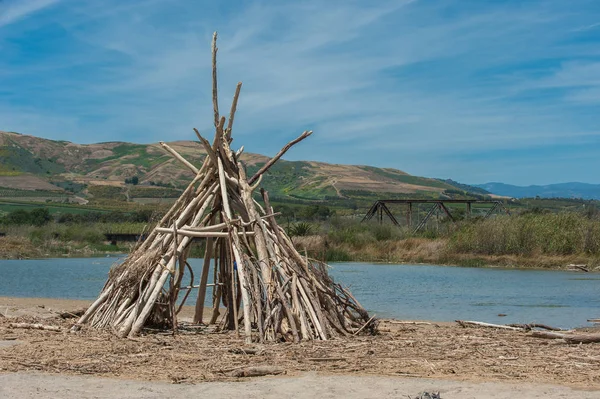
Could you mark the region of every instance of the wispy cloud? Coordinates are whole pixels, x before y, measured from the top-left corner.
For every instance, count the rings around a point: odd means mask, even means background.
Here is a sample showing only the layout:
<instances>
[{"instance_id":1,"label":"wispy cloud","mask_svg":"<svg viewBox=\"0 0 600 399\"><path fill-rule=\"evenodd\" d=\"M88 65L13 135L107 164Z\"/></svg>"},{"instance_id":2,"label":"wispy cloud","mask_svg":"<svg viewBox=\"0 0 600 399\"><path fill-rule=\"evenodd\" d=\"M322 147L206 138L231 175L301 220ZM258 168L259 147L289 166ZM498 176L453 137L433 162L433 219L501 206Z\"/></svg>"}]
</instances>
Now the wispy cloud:
<instances>
[{"instance_id":1,"label":"wispy cloud","mask_svg":"<svg viewBox=\"0 0 600 399\"><path fill-rule=\"evenodd\" d=\"M596 22L596 23L591 24L577 28L573 31L584 31L597 28L600 27L600 22Z\"/></svg>"},{"instance_id":2,"label":"wispy cloud","mask_svg":"<svg viewBox=\"0 0 600 399\"><path fill-rule=\"evenodd\" d=\"M58 2L60 0L4 0L0 2L0 28L7 25L14 23L35 13L40 10Z\"/></svg>"},{"instance_id":3,"label":"wispy cloud","mask_svg":"<svg viewBox=\"0 0 600 399\"><path fill-rule=\"evenodd\" d=\"M490 179L518 183L549 181L558 175L597 181L589 171L600 165L589 160L584 170L571 161L566 167L552 162L565 147L570 155L600 147L595 140L599 119L593 106L600 100L600 31L592 27L600 18L600 7L595 0L579 0L567 3L557 0L486 2L467 0L369 2L365 1L238 2L205 2L156 0L124 2L109 0L84 2L65 1L26 20L3 29L0 21L0 45L9 51L0 64L0 87L8 87L0 96L0 127L49 137L87 142L112 140L153 141L164 139L188 139L193 125L209 133L211 117L209 48L212 30L219 30L221 107L226 110L237 80L243 80L235 143L246 144L247 151L274 153L282 143L307 128L316 133L291 153L290 158L396 167L416 174L450 177L474 183ZM531 168L527 152L547 168ZM35 122L46 119L56 121L51 125ZM518 159L507 155L506 151L520 154Z\"/></svg>"}]
</instances>

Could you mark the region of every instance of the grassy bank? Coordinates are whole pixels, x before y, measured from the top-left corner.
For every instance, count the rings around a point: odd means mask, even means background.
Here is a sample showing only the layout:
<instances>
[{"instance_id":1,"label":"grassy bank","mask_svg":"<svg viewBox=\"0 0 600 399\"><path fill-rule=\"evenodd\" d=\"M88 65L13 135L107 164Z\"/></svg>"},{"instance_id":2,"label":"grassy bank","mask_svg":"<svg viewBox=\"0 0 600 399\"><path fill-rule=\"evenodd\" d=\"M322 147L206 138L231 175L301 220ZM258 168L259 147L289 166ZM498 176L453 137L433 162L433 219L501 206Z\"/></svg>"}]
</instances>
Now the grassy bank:
<instances>
[{"instance_id":1,"label":"grassy bank","mask_svg":"<svg viewBox=\"0 0 600 399\"><path fill-rule=\"evenodd\" d=\"M101 256L109 254L125 253L129 252L132 246L127 244L115 245L100 243L91 244L78 241L72 241L68 242L57 240L49 240L37 245L25 237L18 237L11 236L7 237L0 237L0 259L18 259L41 258L70 257L92 257Z\"/></svg>"},{"instance_id":2,"label":"grassy bank","mask_svg":"<svg viewBox=\"0 0 600 399\"><path fill-rule=\"evenodd\" d=\"M145 226L140 223L105 223L67 224L49 223L42 226L24 225L14 225L2 227L6 237L0 237L0 258L8 259L62 257L62 256L79 257L100 256L105 254L129 252L135 243L118 243L112 246L105 238L105 233L131 233L138 234Z\"/></svg>"},{"instance_id":3,"label":"grassy bank","mask_svg":"<svg viewBox=\"0 0 600 399\"><path fill-rule=\"evenodd\" d=\"M600 267L600 220L593 216L570 212L554 214L526 214L512 217L500 216L492 219L465 221L455 224L442 224L439 228L416 235L407 230L391 226L334 220L327 225L308 227L309 235L295 235L294 240L298 247L306 250L310 256L329 261L404 262L446 264L468 266L494 266L548 268L563 268L569 264L584 264L593 269Z\"/></svg>"},{"instance_id":4,"label":"grassy bank","mask_svg":"<svg viewBox=\"0 0 600 399\"><path fill-rule=\"evenodd\" d=\"M361 223L355 220L334 216L324 221L310 222L283 223L299 249L312 257L330 262L341 261L353 261L407 263L429 263L479 267L488 266L547 268L564 268L570 264L583 264L592 269L600 269L600 220L597 215L572 212L558 213L528 213L512 217L500 216L491 219L462 221L456 224L440 223L436 228L415 235L408 230L389 225L379 225L375 223ZM109 253L128 252L134 243L119 243L115 246L107 243L104 233L140 233L146 225L142 223L59 223L51 222L41 226L25 225L3 226L6 237L0 238L0 258L13 258L71 256L95 256ZM192 255L201 256L203 248L195 247Z\"/></svg>"}]
</instances>

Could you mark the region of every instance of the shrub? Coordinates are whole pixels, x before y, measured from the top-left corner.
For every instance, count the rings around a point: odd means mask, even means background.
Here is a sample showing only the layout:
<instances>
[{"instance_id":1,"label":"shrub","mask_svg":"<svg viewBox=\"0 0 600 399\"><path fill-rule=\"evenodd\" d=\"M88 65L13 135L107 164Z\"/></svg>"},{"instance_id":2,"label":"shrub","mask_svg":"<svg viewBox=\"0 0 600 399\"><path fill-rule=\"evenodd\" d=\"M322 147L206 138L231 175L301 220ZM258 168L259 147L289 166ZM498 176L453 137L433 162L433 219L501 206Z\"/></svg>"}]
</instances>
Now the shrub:
<instances>
[{"instance_id":1,"label":"shrub","mask_svg":"<svg viewBox=\"0 0 600 399\"><path fill-rule=\"evenodd\" d=\"M347 252L342 249L336 248L328 248L325 254L325 261L328 262L345 262L350 261L352 260L351 256Z\"/></svg>"},{"instance_id":2,"label":"shrub","mask_svg":"<svg viewBox=\"0 0 600 399\"><path fill-rule=\"evenodd\" d=\"M313 232L313 226L308 223L304 222L300 222L293 225L289 228L289 232L290 236L307 236L312 234Z\"/></svg>"}]
</instances>

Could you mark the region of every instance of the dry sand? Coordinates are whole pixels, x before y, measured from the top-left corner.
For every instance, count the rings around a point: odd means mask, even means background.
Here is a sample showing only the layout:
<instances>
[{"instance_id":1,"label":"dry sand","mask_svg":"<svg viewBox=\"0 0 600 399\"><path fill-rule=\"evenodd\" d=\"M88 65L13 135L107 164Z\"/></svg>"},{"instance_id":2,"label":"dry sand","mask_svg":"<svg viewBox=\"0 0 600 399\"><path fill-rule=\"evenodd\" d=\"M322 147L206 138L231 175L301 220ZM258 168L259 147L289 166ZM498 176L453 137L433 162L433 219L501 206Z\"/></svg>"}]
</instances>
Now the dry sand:
<instances>
[{"instance_id":1,"label":"dry sand","mask_svg":"<svg viewBox=\"0 0 600 399\"><path fill-rule=\"evenodd\" d=\"M490 398L494 399L535 398L553 399L564 398L591 399L600 397L600 392L576 390L560 386L534 384L489 382L477 383L433 379L339 375L322 375L315 373L305 373L296 377L266 377L237 382L208 382L196 384L181 384L177 385L161 382L124 381L105 378L56 375L18 372L20 373L0 374L0 397L5 398L67 399L108 398L159 398L182 399L203 397L212 398L312 398L404 398L415 397L422 392L440 392L441 399L451 399Z\"/></svg>"},{"instance_id":2,"label":"dry sand","mask_svg":"<svg viewBox=\"0 0 600 399\"><path fill-rule=\"evenodd\" d=\"M382 321L380 336L358 336L352 339L288 344L252 345L253 354L243 352L249 348L233 333L182 333L178 335L150 334L132 340L118 339L114 335L85 328L75 335L67 332L74 320L57 317L57 313L84 307L90 302L62 300L0 297L0 398L111 398L115 397L132 398L186 397L195 396L260 398L265 397L343 397L351 398L386 397L413 398L421 391L441 391L441 398L600 398L600 344L570 345L561 342L536 339L524 333L481 328L462 328L453 323L421 324L399 324L393 321ZM277 365L286 371L282 376L245 379L229 377L228 372L237 368L256 365ZM9 326L14 321L37 322L61 327L63 332L15 329Z\"/></svg>"}]
</instances>

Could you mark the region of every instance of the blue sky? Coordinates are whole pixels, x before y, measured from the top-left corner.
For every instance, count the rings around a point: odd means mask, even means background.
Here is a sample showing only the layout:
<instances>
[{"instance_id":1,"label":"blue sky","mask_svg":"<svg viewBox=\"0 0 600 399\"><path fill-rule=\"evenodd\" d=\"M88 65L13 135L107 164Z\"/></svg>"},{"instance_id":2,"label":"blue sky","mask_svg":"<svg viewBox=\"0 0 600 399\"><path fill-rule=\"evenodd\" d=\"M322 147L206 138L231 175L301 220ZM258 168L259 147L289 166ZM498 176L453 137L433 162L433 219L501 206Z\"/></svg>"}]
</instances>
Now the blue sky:
<instances>
[{"instance_id":1,"label":"blue sky","mask_svg":"<svg viewBox=\"0 0 600 399\"><path fill-rule=\"evenodd\" d=\"M394 167L416 175L449 178L468 183L495 181L522 185L577 181L600 183L600 15L600 0L493 0L297 1L37 0L0 0L0 130L16 131L48 138L83 143L106 141L152 142L194 138L192 126L211 136L210 41L213 30L219 31L221 109L228 109L237 81L244 81L234 132L234 146L244 145L247 151L270 154L308 128L315 134L292 150L286 159Z\"/></svg>"}]
</instances>

